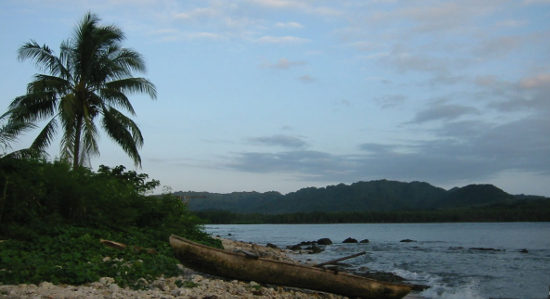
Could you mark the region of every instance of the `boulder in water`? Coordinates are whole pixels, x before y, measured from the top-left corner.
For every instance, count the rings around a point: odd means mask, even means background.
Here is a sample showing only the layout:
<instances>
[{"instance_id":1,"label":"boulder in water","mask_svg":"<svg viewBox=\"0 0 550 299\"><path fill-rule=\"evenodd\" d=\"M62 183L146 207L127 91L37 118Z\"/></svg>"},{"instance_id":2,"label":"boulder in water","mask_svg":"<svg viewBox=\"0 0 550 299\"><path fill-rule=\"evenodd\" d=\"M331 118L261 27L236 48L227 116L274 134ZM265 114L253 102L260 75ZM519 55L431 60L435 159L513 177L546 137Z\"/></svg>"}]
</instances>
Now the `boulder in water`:
<instances>
[{"instance_id":1,"label":"boulder in water","mask_svg":"<svg viewBox=\"0 0 550 299\"><path fill-rule=\"evenodd\" d=\"M332 243L331 239L327 238L322 238L318 240L317 239L317 244L322 245L331 245Z\"/></svg>"},{"instance_id":2,"label":"boulder in water","mask_svg":"<svg viewBox=\"0 0 550 299\"><path fill-rule=\"evenodd\" d=\"M309 251L310 254L314 254L322 252L323 250L322 248L316 245L312 245L306 248L305 249Z\"/></svg>"},{"instance_id":3,"label":"boulder in water","mask_svg":"<svg viewBox=\"0 0 550 299\"><path fill-rule=\"evenodd\" d=\"M343 243L358 243L358 241L356 239L349 237L342 242Z\"/></svg>"},{"instance_id":4,"label":"boulder in water","mask_svg":"<svg viewBox=\"0 0 550 299\"><path fill-rule=\"evenodd\" d=\"M490 248L480 247L473 247L468 249L472 250L481 251L493 252L497 252L504 251L503 249Z\"/></svg>"},{"instance_id":5,"label":"boulder in water","mask_svg":"<svg viewBox=\"0 0 550 299\"><path fill-rule=\"evenodd\" d=\"M291 245L286 247L286 248L294 251L301 250L301 246L298 244L294 245Z\"/></svg>"},{"instance_id":6,"label":"boulder in water","mask_svg":"<svg viewBox=\"0 0 550 299\"><path fill-rule=\"evenodd\" d=\"M399 242L402 242L407 243L412 242L416 242L416 240L408 239L404 239Z\"/></svg>"}]
</instances>

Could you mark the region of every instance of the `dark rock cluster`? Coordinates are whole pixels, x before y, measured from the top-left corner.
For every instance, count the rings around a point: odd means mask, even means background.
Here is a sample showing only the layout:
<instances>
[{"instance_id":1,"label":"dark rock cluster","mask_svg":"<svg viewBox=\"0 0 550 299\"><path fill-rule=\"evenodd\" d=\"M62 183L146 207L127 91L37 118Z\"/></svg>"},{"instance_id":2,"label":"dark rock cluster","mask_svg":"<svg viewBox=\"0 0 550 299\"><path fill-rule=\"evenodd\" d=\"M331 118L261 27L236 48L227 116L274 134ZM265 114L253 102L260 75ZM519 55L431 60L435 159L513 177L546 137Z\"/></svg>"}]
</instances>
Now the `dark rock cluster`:
<instances>
[{"instance_id":1,"label":"dark rock cluster","mask_svg":"<svg viewBox=\"0 0 550 299\"><path fill-rule=\"evenodd\" d=\"M333 241L328 238L322 238L315 241L304 241L294 245L287 246L287 250L288 249L295 251L300 251L304 250L307 253L313 254L322 252L324 250L324 246L330 245L334 243L331 242Z\"/></svg>"}]
</instances>

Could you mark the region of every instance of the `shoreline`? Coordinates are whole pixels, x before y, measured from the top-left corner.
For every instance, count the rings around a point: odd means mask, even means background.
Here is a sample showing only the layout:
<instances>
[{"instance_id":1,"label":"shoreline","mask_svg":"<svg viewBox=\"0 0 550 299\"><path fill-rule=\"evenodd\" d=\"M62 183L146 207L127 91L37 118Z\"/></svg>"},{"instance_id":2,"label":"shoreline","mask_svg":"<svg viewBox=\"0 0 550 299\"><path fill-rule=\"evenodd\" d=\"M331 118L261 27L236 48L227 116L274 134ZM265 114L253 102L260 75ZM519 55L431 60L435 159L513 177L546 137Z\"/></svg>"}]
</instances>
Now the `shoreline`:
<instances>
[{"instance_id":1,"label":"shoreline","mask_svg":"<svg viewBox=\"0 0 550 299\"><path fill-rule=\"evenodd\" d=\"M156 298L197 298L208 299L237 298L286 298L301 299L309 298L332 299L350 299L345 296L319 291L291 287L262 284L252 281L242 281L225 278L196 271L179 264L181 275L173 277L159 277L152 281L148 281L143 278L139 280L144 289L136 290L127 287L123 288L117 285L112 277L102 277L98 281L77 286L64 284L56 285L49 282L42 282L38 285L32 284L6 285L0 285L0 299L33 298ZM237 251L242 250L275 260L307 265L307 263L290 257L291 250L269 247L253 243L238 241L218 237L226 250ZM409 293L405 298L422 298Z\"/></svg>"},{"instance_id":2,"label":"shoreline","mask_svg":"<svg viewBox=\"0 0 550 299\"><path fill-rule=\"evenodd\" d=\"M311 290L261 284L251 281L230 280L196 271L178 264L181 271L180 275L176 277L160 277L152 281L142 279L143 289L139 290L119 287L111 277L103 277L95 282L77 286L71 285L55 285L49 282L43 282L39 284L0 285L0 298L98 298L196 298L211 299L234 298L305 298L342 299L349 297ZM244 250L256 253L261 256L295 263L299 262L289 257L286 250L267 247L261 245L220 238L226 250Z\"/></svg>"}]
</instances>

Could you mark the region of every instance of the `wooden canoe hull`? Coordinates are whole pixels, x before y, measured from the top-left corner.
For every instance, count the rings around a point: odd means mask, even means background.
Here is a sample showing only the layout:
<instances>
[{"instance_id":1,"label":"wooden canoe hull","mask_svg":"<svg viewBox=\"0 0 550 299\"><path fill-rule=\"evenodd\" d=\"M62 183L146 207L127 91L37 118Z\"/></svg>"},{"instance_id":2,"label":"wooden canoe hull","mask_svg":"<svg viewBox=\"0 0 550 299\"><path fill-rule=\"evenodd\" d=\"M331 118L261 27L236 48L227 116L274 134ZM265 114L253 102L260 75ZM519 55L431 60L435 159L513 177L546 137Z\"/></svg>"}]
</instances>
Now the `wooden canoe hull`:
<instances>
[{"instance_id":1,"label":"wooden canoe hull","mask_svg":"<svg viewBox=\"0 0 550 299\"><path fill-rule=\"evenodd\" d=\"M175 252L176 257L185 265L196 270L220 276L243 280L252 280L257 282L318 290L352 297L371 298L402 298L411 291L411 286L399 284L383 282L346 273L294 264L265 258L254 258L239 253L235 253L202 245L172 234L170 238L170 243Z\"/></svg>"}]
</instances>

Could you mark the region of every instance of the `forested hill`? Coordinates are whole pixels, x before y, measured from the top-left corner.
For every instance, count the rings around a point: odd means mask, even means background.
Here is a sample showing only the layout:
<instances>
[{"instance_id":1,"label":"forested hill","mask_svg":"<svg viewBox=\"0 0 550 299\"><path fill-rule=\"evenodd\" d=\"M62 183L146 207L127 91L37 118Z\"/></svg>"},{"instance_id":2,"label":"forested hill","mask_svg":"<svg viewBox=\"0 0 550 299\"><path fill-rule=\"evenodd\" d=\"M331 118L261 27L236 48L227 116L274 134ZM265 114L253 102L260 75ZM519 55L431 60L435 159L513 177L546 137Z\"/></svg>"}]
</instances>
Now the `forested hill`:
<instances>
[{"instance_id":1,"label":"forested hill","mask_svg":"<svg viewBox=\"0 0 550 299\"><path fill-rule=\"evenodd\" d=\"M464 187L447 190L422 182L412 182L408 183L395 181L377 180L378 181L360 182L349 185L342 184L320 188L309 187L284 195L278 192L236 192L225 194L202 192L176 192L175 194L184 198L188 203L189 208L194 211L221 210L237 213L281 214L303 212L348 212L371 211L381 212L396 211L412 211L474 207L479 207L498 204L510 204L532 199L543 199L545 198L521 195L517 196L509 194L492 185L469 185Z\"/></svg>"}]
</instances>

